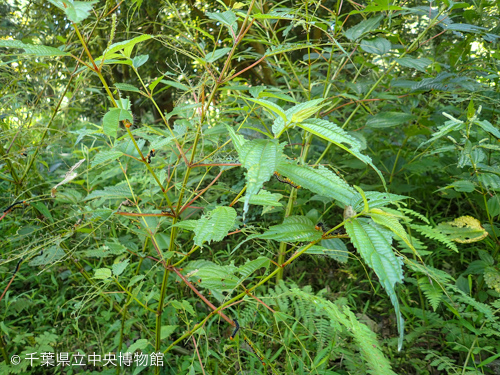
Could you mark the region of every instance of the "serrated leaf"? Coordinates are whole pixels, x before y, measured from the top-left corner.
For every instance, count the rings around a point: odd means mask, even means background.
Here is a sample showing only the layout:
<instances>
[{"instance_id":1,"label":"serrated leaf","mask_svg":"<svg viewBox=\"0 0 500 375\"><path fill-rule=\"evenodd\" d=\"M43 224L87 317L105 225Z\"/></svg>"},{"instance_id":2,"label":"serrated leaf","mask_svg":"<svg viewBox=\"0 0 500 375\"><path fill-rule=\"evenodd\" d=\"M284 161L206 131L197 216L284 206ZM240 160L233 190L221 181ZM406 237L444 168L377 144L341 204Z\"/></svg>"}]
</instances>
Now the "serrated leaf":
<instances>
[{"instance_id":1,"label":"serrated leaf","mask_svg":"<svg viewBox=\"0 0 500 375\"><path fill-rule=\"evenodd\" d=\"M113 186L105 187L104 190L98 190L94 191L87 196L84 200L88 200L98 198L117 199L126 198L130 198L132 195L130 189L127 185L121 185L117 186Z\"/></svg>"},{"instance_id":2,"label":"serrated leaf","mask_svg":"<svg viewBox=\"0 0 500 375\"><path fill-rule=\"evenodd\" d=\"M378 168L376 168L369 156L362 154L360 150L362 146L360 142L335 124L325 120L315 119L310 119L298 125L300 127L332 143L348 152L366 164L370 165L380 177L385 185L385 182L381 173ZM346 143L349 147L345 145Z\"/></svg>"},{"instance_id":3,"label":"serrated leaf","mask_svg":"<svg viewBox=\"0 0 500 375\"><path fill-rule=\"evenodd\" d=\"M280 207L283 205L278 201L284 196L278 193L271 193L266 190L262 190L256 195L252 195L249 201L249 204L256 205L267 206ZM244 196L237 201L242 202L246 201Z\"/></svg>"},{"instance_id":4,"label":"serrated leaf","mask_svg":"<svg viewBox=\"0 0 500 375\"><path fill-rule=\"evenodd\" d=\"M246 141L244 137L242 135L236 134L236 133L233 128L227 125L226 124L226 128L228 132L236 151L237 151L239 155L242 147Z\"/></svg>"},{"instance_id":5,"label":"serrated leaf","mask_svg":"<svg viewBox=\"0 0 500 375\"><path fill-rule=\"evenodd\" d=\"M308 166L300 166L283 162L278 165L277 170L282 175L287 177L296 184L313 192L320 195L336 199L344 205L348 205L350 201L355 193L354 189L332 172L324 167L320 166L316 169Z\"/></svg>"},{"instance_id":6,"label":"serrated leaf","mask_svg":"<svg viewBox=\"0 0 500 375\"><path fill-rule=\"evenodd\" d=\"M167 80L162 79L161 82L162 83L168 86L174 87L184 91L188 91L190 88L187 86L178 82ZM178 108L177 106L176 108ZM181 106L180 108L182 108Z\"/></svg>"},{"instance_id":7,"label":"serrated leaf","mask_svg":"<svg viewBox=\"0 0 500 375\"><path fill-rule=\"evenodd\" d=\"M75 23L78 23L86 19L90 14L93 8L92 5L99 2L96 0L86 1L60 0L49 0L51 3L60 9L65 13L69 20Z\"/></svg>"},{"instance_id":8,"label":"serrated leaf","mask_svg":"<svg viewBox=\"0 0 500 375\"><path fill-rule=\"evenodd\" d=\"M383 193L372 191L368 191L364 193L367 200L370 208L384 207L390 204L393 204L406 199L409 199L409 197L401 195L387 193ZM355 211L361 211L364 206L363 198L358 191L353 197L349 203Z\"/></svg>"},{"instance_id":9,"label":"serrated leaf","mask_svg":"<svg viewBox=\"0 0 500 375\"><path fill-rule=\"evenodd\" d=\"M384 211L378 208L370 209L369 213L372 219L378 224L387 228L397 236L416 254L417 252L412 243L411 240L402 225L401 225L397 216L390 213Z\"/></svg>"},{"instance_id":10,"label":"serrated leaf","mask_svg":"<svg viewBox=\"0 0 500 375\"><path fill-rule=\"evenodd\" d=\"M382 112L370 117L367 121L366 125L373 128L384 128L393 127L413 120L417 118L416 116L407 113L399 112Z\"/></svg>"},{"instance_id":11,"label":"serrated leaf","mask_svg":"<svg viewBox=\"0 0 500 375\"><path fill-rule=\"evenodd\" d=\"M92 161L91 166L93 167L100 164L107 162L111 160L114 160L118 158L124 154L120 151L112 150L108 151L102 151L97 154Z\"/></svg>"},{"instance_id":12,"label":"serrated leaf","mask_svg":"<svg viewBox=\"0 0 500 375\"><path fill-rule=\"evenodd\" d=\"M114 275L117 276L121 275L128 265L130 261L128 260L130 259L126 259L125 261L115 264L113 264L112 269Z\"/></svg>"},{"instance_id":13,"label":"serrated leaf","mask_svg":"<svg viewBox=\"0 0 500 375\"><path fill-rule=\"evenodd\" d=\"M383 55L390 51L391 49L391 44L387 39L378 37L372 40L367 40L365 39L361 41L360 46L364 51L370 53L379 55Z\"/></svg>"},{"instance_id":14,"label":"serrated leaf","mask_svg":"<svg viewBox=\"0 0 500 375\"><path fill-rule=\"evenodd\" d=\"M388 294L395 309L397 321L397 325L400 336L398 342L398 350L401 350L403 341L404 331L404 321L401 314L398 299L395 290L395 283L403 283L402 259L396 256L392 249L392 233L376 224L375 224L364 218L353 218L346 221L345 226L346 231L349 236L351 241L367 265L374 270L387 293Z\"/></svg>"},{"instance_id":15,"label":"serrated leaf","mask_svg":"<svg viewBox=\"0 0 500 375\"><path fill-rule=\"evenodd\" d=\"M315 245L306 250L304 254L314 255L318 255L327 256L339 262L344 263L348 261L349 252L346 247L342 240L336 238L331 239L325 239L321 240L321 246Z\"/></svg>"},{"instance_id":16,"label":"serrated leaf","mask_svg":"<svg viewBox=\"0 0 500 375\"><path fill-rule=\"evenodd\" d=\"M23 55L33 55L42 57L47 56L60 56L71 55L68 53L60 50L56 48L42 45L38 45L26 44L20 41L16 40L8 40L0 39L0 47L11 48L15 48L24 49Z\"/></svg>"},{"instance_id":17,"label":"serrated leaf","mask_svg":"<svg viewBox=\"0 0 500 375\"><path fill-rule=\"evenodd\" d=\"M239 155L242 166L247 169L246 177L247 183L247 189L246 193L243 214L244 218L249 206L249 201L252 196L258 193L264 183L270 179L277 167L279 160L282 156L284 145L279 144L277 139L267 140L255 139L257 140L248 141L242 146Z\"/></svg>"},{"instance_id":18,"label":"serrated leaf","mask_svg":"<svg viewBox=\"0 0 500 375\"><path fill-rule=\"evenodd\" d=\"M177 223L172 226L177 227L184 229L192 231L194 231L196 227L198 221L196 220L184 220L182 221Z\"/></svg>"},{"instance_id":19,"label":"serrated leaf","mask_svg":"<svg viewBox=\"0 0 500 375\"><path fill-rule=\"evenodd\" d=\"M474 123L479 126L485 131L489 133L498 139L500 139L500 130L496 127L492 125L489 121L485 120L478 120L474 122Z\"/></svg>"},{"instance_id":20,"label":"serrated leaf","mask_svg":"<svg viewBox=\"0 0 500 375\"><path fill-rule=\"evenodd\" d=\"M322 105L320 104L325 100L321 99L314 99L316 100L311 100L297 105L287 110L285 114L288 120L294 123L299 123L304 121L315 114L318 110L322 108L326 103Z\"/></svg>"},{"instance_id":21,"label":"serrated leaf","mask_svg":"<svg viewBox=\"0 0 500 375\"><path fill-rule=\"evenodd\" d=\"M112 274L111 270L107 268L101 268L95 270L94 277L96 279L100 279L104 280L110 278L111 278Z\"/></svg>"},{"instance_id":22,"label":"serrated leaf","mask_svg":"<svg viewBox=\"0 0 500 375\"><path fill-rule=\"evenodd\" d=\"M272 226L265 232L257 236L258 238L265 239L271 239L282 242L316 241L320 239L322 235L319 231L316 230L313 222L308 218L304 216L290 216L285 218L282 224Z\"/></svg>"},{"instance_id":23,"label":"serrated leaf","mask_svg":"<svg viewBox=\"0 0 500 375\"><path fill-rule=\"evenodd\" d=\"M359 23L347 30L344 34L349 40L354 41L358 39L363 35L368 32L377 28L384 16L380 14L379 16L370 18Z\"/></svg>"},{"instance_id":24,"label":"serrated leaf","mask_svg":"<svg viewBox=\"0 0 500 375\"><path fill-rule=\"evenodd\" d=\"M140 90L136 87L130 84L124 83L116 83L115 86L118 89L123 91L140 92Z\"/></svg>"},{"instance_id":25,"label":"serrated leaf","mask_svg":"<svg viewBox=\"0 0 500 375\"><path fill-rule=\"evenodd\" d=\"M230 229L234 226L234 222L236 218L236 210L231 207L222 207L222 206L215 209L197 221L196 226L194 230L195 234L194 242L196 246L201 246L206 242L210 243L212 241L221 241L227 234Z\"/></svg>"},{"instance_id":26,"label":"serrated leaf","mask_svg":"<svg viewBox=\"0 0 500 375\"><path fill-rule=\"evenodd\" d=\"M425 73L427 67L433 62L429 59L425 58L421 58L404 57L402 58L395 59L400 65L418 70Z\"/></svg>"},{"instance_id":27,"label":"serrated leaf","mask_svg":"<svg viewBox=\"0 0 500 375\"><path fill-rule=\"evenodd\" d=\"M206 53L205 60L206 62L211 63L215 62L215 61L224 56L231 51L231 48L225 47L227 48L221 48L207 54Z\"/></svg>"},{"instance_id":28,"label":"serrated leaf","mask_svg":"<svg viewBox=\"0 0 500 375\"><path fill-rule=\"evenodd\" d=\"M268 267L270 263L269 259L265 257L260 257L258 258L247 262L237 270L241 276L240 281L241 282L247 279L249 275L253 273L258 269L264 267Z\"/></svg>"}]
</instances>

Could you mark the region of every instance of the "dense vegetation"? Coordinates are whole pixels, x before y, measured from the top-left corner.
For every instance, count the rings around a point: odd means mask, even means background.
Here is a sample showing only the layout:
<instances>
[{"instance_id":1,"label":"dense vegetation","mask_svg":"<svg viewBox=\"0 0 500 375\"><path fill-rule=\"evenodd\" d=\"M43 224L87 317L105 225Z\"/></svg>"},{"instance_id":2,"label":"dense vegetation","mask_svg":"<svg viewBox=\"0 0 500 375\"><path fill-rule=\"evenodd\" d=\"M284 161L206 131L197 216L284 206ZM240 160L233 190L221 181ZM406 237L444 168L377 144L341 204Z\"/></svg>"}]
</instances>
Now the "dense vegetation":
<instances>
[{"instance_id":1,"label":"dense vegetation","mask_svg":"<svg viewBox=\"0 0 500 375\"><path fill-rule=\"evenodd\" d=\"M237 374L500 374L500 195L500 75L500 4L492 0L416 2L406 1L362 3L326 0L163 1L139 0L120 2L57 0L27 2L12 0L0 5L0 206L0 374L86 373ZM131 353L132 364L105 365L105 355ZM163 362L163 367L134 361L142 354ZM69 355L70 366L61 366L63 355ZM85 365L74 365L80 355ZM91 354L103 356L92 363Z\"/></svg>"}]
</instances>

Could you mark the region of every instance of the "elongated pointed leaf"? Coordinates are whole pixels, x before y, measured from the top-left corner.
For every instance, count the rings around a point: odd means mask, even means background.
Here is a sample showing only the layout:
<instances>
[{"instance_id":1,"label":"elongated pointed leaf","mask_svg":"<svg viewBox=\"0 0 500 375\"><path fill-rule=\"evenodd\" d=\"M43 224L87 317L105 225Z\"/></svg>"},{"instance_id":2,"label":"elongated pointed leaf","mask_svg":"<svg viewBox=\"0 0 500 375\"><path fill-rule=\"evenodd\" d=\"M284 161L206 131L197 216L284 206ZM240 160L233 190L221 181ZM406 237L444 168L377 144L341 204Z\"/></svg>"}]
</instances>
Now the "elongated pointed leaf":
<instances>
[{"instance_id":1,"label":"elongated pointed leaf","mask_svg":"<svg viewBox=\"0 0 500 375\"><path fill-rule=\"evenodd\" d=\"M326 120L314 119L309 119L297 125L302 128L316 135L321 138L333 143L337 146L343 149L366 164L371 166L379 176L385 186L385 181L379 169L375 167L370 157L361 153L362 146L360 142L335 124Z\"/></svg>"},{"instance_id":2,"label":"elongated pointed leaf","mask_svg":"<svg viewBox=\"0 0 500 375\"><path fill-rule=\"evenodd\" d=\"M290 216L284 219L283 224L270 227L268 231L258 236L259 238L266 239L271 239L282 242L285 241L289 242L306 241L313 241L321 239L321 233L315 229L314 223L306 217L302 216Z\"/></svg>"},{"instance_id":3,"label":"elongated pointed leaf","mask_svg":"<svg viewBox=\"0 0 500 375\"><path fill-rule=\"evenodd\" d=\"M245 198L243 218L248 210L251 196L258 193L264 182L268 181L276 169L283 152L284 145L279 144L277 139L271 140L257 140L247 141L241 148L239 155L243 167L247 169L246 179L247 181L247 189Z\"/></svg>"},{"instance_id":4,"label":"elongated pointed leaf","mask_svg":"<svg viewBox=\"0 0 500 375\"><path fill-rule=\"evenodd\" d=\"M404 329L404 321L400 312L399 302L394 288L396 283L402 283L403 279L402 262L401 258L396 257L391 247L392 241L392 233L380 226L364 218L355 218L348 220L345 224L345 228L353 244L367 265L374 270L387 293L388 294L395 309L398 329L400 336L398 342L398 350L401 350L403 341Z\"/></svg>"},{"instance_id":5,"label":"elongated pointed leaf","mask_svg":"<svg viewBox=\"0 0 500 375\"><path fill-rule=\"evenodd\" d=\"M23 55L33 55L42 57L47 56L60 56L69 55L69 53L60 50L56 48L42 45L38 45L26 44L18 40L0 40L0 47L13 48L24 49Z\"/></svg>"},{"instance_id":6,"label":"elongated pointed leaf","mask_svg":"<svg viewBox=\"0 0 500 375\"><path fill-rule=\"evenodd\" d=\"M287 177L296 184L313 192L320 195L336 199L344 205L348 205L355 193L355 190L331 171L321 166L316 169L308 166L300 166L285 162L283 162L278 165L277 170L282 175Z\"/></svg>"}]
</instances>

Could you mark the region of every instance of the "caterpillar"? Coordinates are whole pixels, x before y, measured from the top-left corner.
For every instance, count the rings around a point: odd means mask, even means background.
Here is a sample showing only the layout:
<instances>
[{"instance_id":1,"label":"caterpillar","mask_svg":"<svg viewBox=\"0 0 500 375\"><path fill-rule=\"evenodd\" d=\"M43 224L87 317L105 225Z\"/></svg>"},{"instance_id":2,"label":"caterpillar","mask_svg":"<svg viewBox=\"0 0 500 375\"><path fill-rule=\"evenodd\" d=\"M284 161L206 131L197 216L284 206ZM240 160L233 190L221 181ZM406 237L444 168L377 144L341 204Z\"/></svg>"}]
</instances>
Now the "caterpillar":
<instances>
[{"instance_id":1,"label":"caterpillar","mask_svg":"<svg viewBox=\"0 0 500 375\"><path fill-rule=\"evenodd\" d=\"M26 201L18 201L14 203L6 208L3 212L5 213L9 211L17 206L22 204L26 205Z\"/></svg>"},{"instance_id":2,"label":"caterpillar","mask_svg":"<svg viewBox=\"0 0 500 375\"><path fill-rule=\"evenodd\" d=\"M235 324L235 329L230 337L230 340L233 340L237 333L240 328L239 324L237 320L238 319L233 319L233 320Z\"/></svg>"},{"instance_id":3,"label":"caterpillar","mask_svg":"<svg viewBox=\"0 0 500 375\"><path fill-rule=\"evenodd\" d=\"M20 258L20 259L17 264L14 272L14 275L18 272L21 264L22 264L23 260L23 258Z\"/></svg>"},{"instance_id":4,"label":"caterpillar","mask_svg":"<svg viewBox=\"0 0 500 375\"><path fill-rule=\"evenodd\" d=\"M155 149L152 149L147 155L146 157L148 165L149 164L151 163L151 158L155 156Z\"/></svg>"},{"instance_id":5,"label":"caterpillar","mask_svg":"<svg viewBox=\"0 0 500 375\"><path fill-rule=\"evenodd\" d=\"M286 177L282 177L278 172L274 172L274 176L278 181L289 185L293 187L293 188L300 189L301 187L301 186L296 184L288 178Z\"/></svg>"},{"instance_id":6,"label":"caterpillar","mask_svg":"<svg viewBox=\"0 0 500 375\"><path fill-rule=\"evenodd\" d=\"M317 230L321 230L323 232L327 232L328 230L323 222L320 222L316 224L315 229Z\"/></svg>"}]
</instances>

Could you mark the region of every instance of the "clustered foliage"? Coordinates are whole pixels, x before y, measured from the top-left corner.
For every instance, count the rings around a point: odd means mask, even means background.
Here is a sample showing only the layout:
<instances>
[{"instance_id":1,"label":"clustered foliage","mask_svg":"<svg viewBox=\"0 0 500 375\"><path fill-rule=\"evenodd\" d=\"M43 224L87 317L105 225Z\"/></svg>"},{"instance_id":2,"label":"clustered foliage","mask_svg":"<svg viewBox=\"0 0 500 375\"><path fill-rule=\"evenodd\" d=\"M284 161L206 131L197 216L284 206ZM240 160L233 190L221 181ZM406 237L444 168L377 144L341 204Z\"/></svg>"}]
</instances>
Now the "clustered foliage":
<instances>
[{"instance_id":1,"label":"clustered foliage","mask_svg":"<svg viewBox=\"0 0 500 375\"><path fill-rule=\"evenodd\" d=\"M1 374L81 373L264 374L497 374L500 367L500 227L500 148L499 111L500 95L499 8L496 2L357 2L324 0L167 1L136 0L131 2L55 0L25 3L12 0L0 6L0 127L0 255L0 334ZM37 352L80 354L140 353L164 355L164 366L139 365L112 367L98 362L81 366L42 366L41 361L13 363L10 357Z\"/></svg>"}]
</instances>

